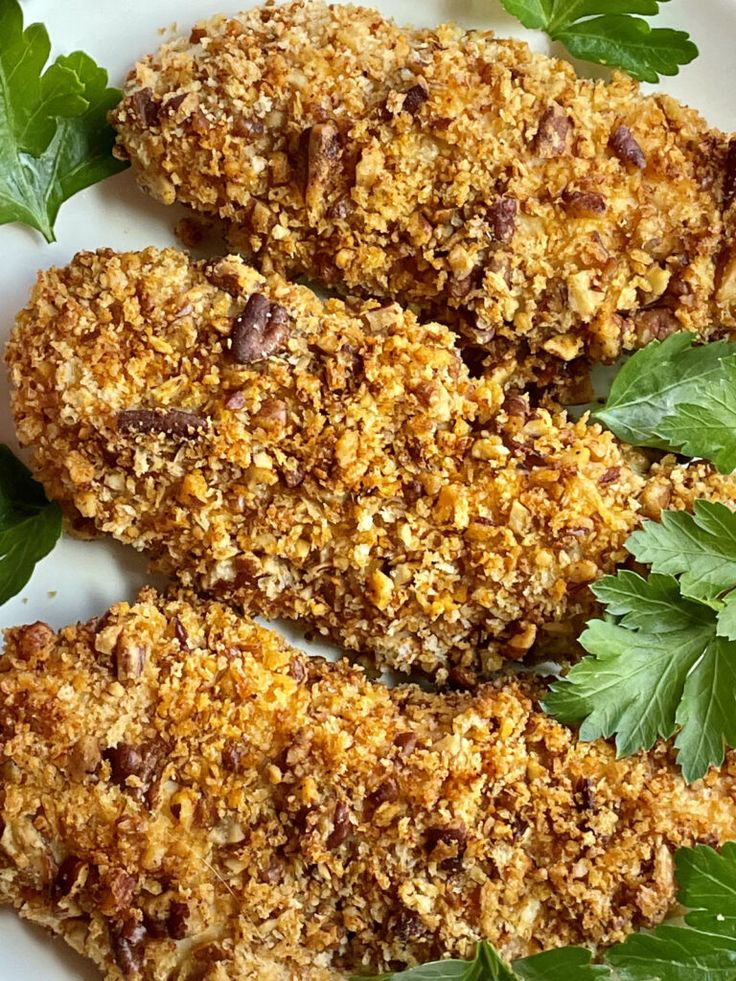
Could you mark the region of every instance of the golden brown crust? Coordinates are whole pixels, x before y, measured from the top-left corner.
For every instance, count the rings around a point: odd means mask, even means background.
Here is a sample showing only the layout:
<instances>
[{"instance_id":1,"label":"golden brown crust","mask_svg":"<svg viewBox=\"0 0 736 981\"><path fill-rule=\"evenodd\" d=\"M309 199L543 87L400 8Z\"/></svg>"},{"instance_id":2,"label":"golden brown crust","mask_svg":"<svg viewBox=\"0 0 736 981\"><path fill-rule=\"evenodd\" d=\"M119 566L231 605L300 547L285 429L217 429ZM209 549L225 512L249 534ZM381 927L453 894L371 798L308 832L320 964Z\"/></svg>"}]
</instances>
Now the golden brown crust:
<instances>
[{"instance_id":1,"label":"golden brown crust","mask_svg":"<svg viewBox=\"0 0 736 981\"><path fill-rule=\"evenodd\" d=\"M21 314L7 351L20 442L32 446L37 472L52 496L74 507L95 528L150 552L185 584L268 616L304 619L352 650L367 652L383 665L464 681L498 667L501 658L522 658L536 638L574 640L575 618L591 609L587 584L625 558L623 542L637 524L644 463L618 445L610 433L503 393L502 379L470 380L446 327L420 324L397 306L349 312L338 300L326 301L273 275L266 280L234 256L210 263L192 262L182 252L149 250L141 253L82 253L66 268L41 274L30 304ZM657 477L656 498L669 492L668 507L686 506L697 481L704 496L736 499L736 483L700 465L682 469L671 462ZM247 322L272 308L279 313L260 333ZM254 342L264 357L250 362Z\"/></svg>"},{"instance_id":2,"label":"golden brown crust","mask_svg":"<svg viewBox=\"0 0 736 981\"><path fill-rule=\"evenodd\" d=\"M147 590L133 607L120 603L100 620L54 633L42 624L10 630L0 668L3 713L0 723L0 899L54 930L101 965L108 979L241 979L329 981L448 954L467 956L478 937L488 938L510 958L565 943L607 944L634 928L660 921L674 902L672 855L677 846L730 839L736 819L736 763L733 756L691 788L682 783L666 746L619 762L608 743L585 743L537 710L538 685L530 678L480 687L474 694L436 695L411 686L389 690L355 669L304 657L270 632L220 606L182 597L163 600Z\"/></svg>"},{"instance_id":3,"label":"golden brown crust","mask_svg":"<svg viewBox=\"0 0 736 981\"><path fill-rule=\"evenodd\" d=\"M7 352L19 438L33 449L36 470L52 496L72 506L99 529L152 553L185 583L263 614L306 620L350 649L372 653L382 665L431 672L442 682L453 668L465 678L497 668L501 657L522 658L542 627L552 632L591 606L586 584L624 558L623 542L637 522L638 498L645 484L611 435L544 409L531 410L527 398L505 398L500 380L471 381L445 327L421 324L396 306L349 313L339 301L320 302L308 289L290 285L274 275L266 280L236 258L197 264L175 250L80 254L69 267L41 274L30 304L20 315ZM274 334L243 333L245 320L272 301L282 313ZM260 361L237 363L254 339L272 352Z\"/></svg>"},{"instance_id":4,"label":"golden brown crust","mask_svg":"<svg viewBox=\"0 0 736 981\"><path fill-rule=\"evenodd\" d=\"M430 31L400 28L371 9L297 1L203 22L187 37L167 44L132 69L121 106L112 113L120 154L130 158L141 184L163 202L181 201L231 224L231 242L268 271L307 274L337 286L419 304L434 316L458 323L471 340L500 356L509 348L565 362L585 354L601 361L682 327L708 336L736 325L736 256L732 202L736 157L726 136L707 127L701 116L664 95L643 96L630 78L617 74L610 84L577 78L570 64L531 52L526 44L448 25Z\"/></svg>"}]
</instances>

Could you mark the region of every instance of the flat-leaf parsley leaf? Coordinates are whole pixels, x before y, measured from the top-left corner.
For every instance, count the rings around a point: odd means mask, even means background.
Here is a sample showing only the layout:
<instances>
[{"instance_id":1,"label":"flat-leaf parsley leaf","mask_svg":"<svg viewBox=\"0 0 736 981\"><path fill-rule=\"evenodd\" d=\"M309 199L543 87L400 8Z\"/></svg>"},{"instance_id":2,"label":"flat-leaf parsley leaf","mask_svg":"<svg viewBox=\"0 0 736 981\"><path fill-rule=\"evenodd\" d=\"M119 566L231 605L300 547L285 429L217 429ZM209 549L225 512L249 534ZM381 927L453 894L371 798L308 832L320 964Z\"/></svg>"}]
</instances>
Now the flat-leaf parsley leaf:
<instances>
[{"instance_id":1,"label":"flat-leaf parsley leaf","mask_svg":"<svg viewBox=\"0 0 736 981\"><path fill-rule=\"evenodd\" d=\"M12 453L7 446L0 445L0 605L20 591L30 578L36 563L52 549L60 534L62 521L59 506L47 500L40 484L33 480L28 470Z\"/></svg>"},{"instance_id":2,"label":"flat-leaf parsley leaf","mask_svg":"<svg viewBox=\"0 0 736 981\"><path fill-rule=\"evenodd\" d=\"M37 229L49 242L54 240L53 227L61 204L79 191L125 168L128 164L112 157L114 134L107 122L107 112L122 98L119 90L107 87L107 73L82 51L61 56L44 71L50 52L49 36L42 24L33 24L24 30L22 13L18 0L0 0L0 224L18 221Z\"/></svg>"},{"instance_id":3,"label":"flat-leaf parsley leaf","mask_svg":"<svg viewBox=\"0 0 736 981\"><path fill-rule=\"evenodd\" d=\"M689 63L697 57L699 51L686 32L665 28L654 28L638 15L657 15L660 3L668 0L500 0L507 11L518 18L526 27L545 31L551 38L563 44L574 57L599 64L623 69L641 81L658 82L660 75L677 75L680 65Z\"/></svg>"},{"instance_id":4,"label":"flat-leaf parsley leaf","mask_svg":"<svg viewBox=\"0 0 736 981\"><path fill-rule=\"evenodd\" d=\"M729 473L736 469L736 343L723 340L693 347L693 335L679 331L663 341L654 341L632 356L617 373L605 405L592 416L621 439L634 445L656 448L704 458L714 462L721 472Z\"/></svg>"},{"instance_id":5,"label":"flat-leaf parsley leaf","mask_svg":"<svg viewBox=\"0 0 736 981\"><path fill-rule=\"evenodd\" d=\"M589 655L572 668L564 680L553 684L543 707L561 722L581 723L580 736L585 740L615 736L618 753L623 756L651 748L656 739L676 735L677 758L687 782L702 777L710 766L723 763L725 745L736 746L736 593L736 513L719 503L695 501L694 514L664 511L660 523L648 521L625 544L637 561L651 565L652 573L647 579L624 569L591 587L597 599L607 606L608 620L591 620L579 640Z\"/></svg>"},{"instance_id":6,"label":"flat-leaf parsley leaf","mask_svg":"<svg viewBox=\"0 0 736 981\"><path fill-rule=\"evenodd\" d=\"M736 587L736 513L722 503L699 500L694 503L693 513L674 511L663 511L659 522L647 521L641 529L632 533L625 545L638 562L650 565L656 574L679 576L680 590L684 596L706 601L714 600Z\"/></svg>"},{"instance_id":7,"label":"flat-leaf parsley leaf","mask_svg":"<svg viewBox=\"0 0 736 981\"><path fill-rule=\"evenodd\" d=\"M610 970L604 966L591 965L591 952L581 947L565 947L515 961L512 966L502 959L490 944L482 940L476 947L472 961L447 959L432 962L393 974L389 973L374 978L370 981L559 981L593 981L610 978ZM354 976L350 981L369 981L364 977Z\"/></svg>"}]
</instances>

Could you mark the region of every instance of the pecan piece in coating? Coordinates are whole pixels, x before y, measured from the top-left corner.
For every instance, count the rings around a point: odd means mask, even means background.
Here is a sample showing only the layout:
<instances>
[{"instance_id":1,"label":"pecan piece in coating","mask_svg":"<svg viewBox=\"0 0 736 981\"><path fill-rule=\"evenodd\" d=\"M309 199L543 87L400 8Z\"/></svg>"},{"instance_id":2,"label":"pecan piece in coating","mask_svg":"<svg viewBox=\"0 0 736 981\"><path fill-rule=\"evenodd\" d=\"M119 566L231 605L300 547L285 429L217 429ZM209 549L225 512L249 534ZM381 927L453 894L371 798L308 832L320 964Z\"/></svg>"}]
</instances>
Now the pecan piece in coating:
<instances>
[{"instance_id":1,"label":"pecan piece in coating","mask_svg":"<svg viewBox=\"0 0 736 981\"><path fill-rule=\"evenodd\" d=\"M182 439L192 438L207 426L207 420L195 413L178 410L150 409L129 409L120 411L117 418L118 430L123 433L156 433L166 436Z\"/></svg>"},{"instance_id":2,"label":"pecan piece in coating","mask_svg":"<svg viewBox=\"0 0 736 981\"><path fill-rule=\"evenodd\" d=\"M562 155L568 147L569 137L573 128L572 120L565 110L557 105L551 105L545 111L541 118L538 131L534 141L534 149L540 156L552 158Z\"/></svg>"},{"instance_id":3,"label":"pecan piece in coating","mask_svg":"<svg viewBox=\"0 0 736 981\"><path fill-rule=\"evenodd\" d=\"M584 217L604 214L607 209L607 203L605 197L601 193L592 191L567 191L562 194L562 199L566 207L567 212L576 217Z\"/></svg>"},{"instance_id":4,"label":"pecan piece in coating","mask_svg":"<svg viewBox=\"0 0 736 981\"><path fill-rule=\"evenodd\" d=\"M231 334L231 342L233 358L238 363L246 364L262 360L280 349L288 337L288 315L285 309L277 303L271 303L262 293L253 293L249 298L243 311L234 319Z\"/></svg>"},{"instance_id":5,"label":"pecan piece in coating","mask_svg":"<svg viewBox=\"0 0 736 981\"><path fill-rule=\"evenodd\" d=\"M132 912L121 920L109 922L109 936L112 953L116 964L125 978L131 978L138 977L144 962L146 948L147 932L143 924L139 923Z\"/></svg>"},{"instance_id":6,"label":"pecan piece in coating","mask_svg":"<svg viewBox=\"0 0 736 981\"><path fill-rule=\"evenodd\" d=\"M639 169L645 169L647 165L647 159L640 145L629 128L624 125L619 125L611 135L610 144L612 150L622 162L629 163Z\"/></svg>"},{"instance_id":7,"label":"pecan piece in coating","mask_svg":"<svg viewBox=\"0 0 736 981\"><path fill-rule=\"evenodd\" d=\"M512 198L499 198L489 209L489 218L493 236L497 240L503 243L508 243L513 237L516 227L516 218L518 211L518 202Z\"/></svg>"},{"instance_id":8,"label":"pecan piece in coating","mask_svg":"<svg viewBox=\"0 0 736 981\"><path fill-rule=\"evenodd\" d=\"M333 850L337 848L347 839L351 832L350 812L346 805L342 801L338 801L335 806L333 817L333 825L332 830L326 841L326 849Z\"/></svg>"},{"instance_id":9,"label":"pecan piece in coating","mask_svg":"<svg viewBox=\"0 0 736 981\"><path fill-rule=\"evenodd\" d=\"M736 136L729 141L724 172L723 199L723 208L728 210L736 197Z\"/></svg>"},{"instance_id":10,"label":"pecan piece in coating","mask_svg":"<svg viewBox=\"0 0 736 981\"><path fill-rule=\"evenodd\" d=\"M413 116L417 114L429 97L429 94L425 86L421 84L416 84L409 89L404 96L402 110Z\"/></svg>"}]
</instances>

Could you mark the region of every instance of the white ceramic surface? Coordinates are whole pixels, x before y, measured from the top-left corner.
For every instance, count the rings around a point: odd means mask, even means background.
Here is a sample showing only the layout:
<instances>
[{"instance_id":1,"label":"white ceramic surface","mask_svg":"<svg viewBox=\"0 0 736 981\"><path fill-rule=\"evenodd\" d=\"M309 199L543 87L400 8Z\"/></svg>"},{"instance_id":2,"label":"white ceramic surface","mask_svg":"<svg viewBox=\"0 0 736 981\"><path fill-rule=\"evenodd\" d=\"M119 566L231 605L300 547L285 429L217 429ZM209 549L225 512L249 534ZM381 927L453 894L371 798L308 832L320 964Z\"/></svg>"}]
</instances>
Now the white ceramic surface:
<instances>
[{"instance_id":1,"label":"white ceramic surface","mask_svg":"<svg viewBox=\"0 0 736 981\"><path fill-rule=\"evenodd\" d=\"M63 206L56 226L57 242L48 246L36 232L19 226L0 226L0 343L4 344L16 310L23 306L38 267L66 263L76 251L107 246L122 250L177 244L172 231L180 212L160 206L138 192L129 170L80 194ZM111 83L118 84L137 57L155 48L171 30L186 30L194 21L221 11L234 12L251 3L235 0L23 0L26 22L43 21L49 29L54 55L82 48L110 70ZM39 565L24 592L0 609L0 627L43 619L57 626L96 615L117 599L133 597L138 587L148 579L145 560L131 551L107 542L80 542L66 539ZM736 131L736 101L733 94L736 77L736 0L673 0L664 7L663 21L689 30L701 49L700 57L673 79L664 80L662 87L676 97L700 108L714 125ZM0 909L0 981L94 981L100 974L58 940L50 940L40 929L21 923L10 911ZM524 30L492 0L373 0L374 5L400 21L428 25L449 19L526 38L540 50L548 50L545 38ZM0 440L15 445L4 374L0 371ZM284 625L285 632L314 653L327 653L324 645L306 644L294 629Z\"/></svg>"}]
</instances>

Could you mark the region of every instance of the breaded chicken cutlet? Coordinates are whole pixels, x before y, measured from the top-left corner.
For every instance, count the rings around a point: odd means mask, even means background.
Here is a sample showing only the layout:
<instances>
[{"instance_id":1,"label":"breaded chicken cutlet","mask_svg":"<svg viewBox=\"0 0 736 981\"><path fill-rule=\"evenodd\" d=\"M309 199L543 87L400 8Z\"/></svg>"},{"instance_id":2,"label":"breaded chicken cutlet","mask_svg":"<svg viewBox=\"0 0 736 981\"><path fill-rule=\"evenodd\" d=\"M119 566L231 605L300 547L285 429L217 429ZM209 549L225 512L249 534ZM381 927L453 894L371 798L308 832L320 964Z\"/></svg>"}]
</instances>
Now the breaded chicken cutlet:
<instances>
[{"instance_id":1,"label":"breaded chicken cutlet","mask_svg":"<svg viewBox=\"0 0 736 981\"><path fill-rule=\"evenodd\" d=\"M586 585L625 559L624 540L645 514L689 506L695 496L736 501L736 482L700 464L681 468L671 458L643 475L636 456L598 426L530 406L527 398L505 395L498 379L471 380L446 327L421 323L397 306L367 305L360 314L273 275L265 278L236 257L197 263L176 250L82 253L67 267L41 274L29 305L20 314L7 351L19 439L32 449L34 465L49 494L101 531L149 552L185 585L254 613L303 620L348 649L370 654L379 665L470 683L508 658L522 658L537 639L576 638L578 614L589 613L592 599Z\"/></svg>"},{"instance_id":2,"label":"breaded chicken cutlet","mask_svg":"<svg viewBox=\"0 0 736 981\"><path fill-rule=\"evenodd\" d=\"M219 605L178 597L167 601L146 590L136 605L119 604L99 620L53 632L43 623L8 630L0 670L4 709L0 722L0 900L61 935L100 966L109 980L332 981L449 954L468 956L478 938L488 939L510 958L569 943L608 944L664 917L674 904L673 855L678 846L730 839L736 820L736 758L688 788L665 745L618 762L607 742L584 743L535 708L539 691L529 678L483 686L471 694L429 694L412 685L391 690L368 680L360 670L303 656L269 631Z\"/></svg>"},{"instance_id":3,"label":"breaded chicken cutlet","mask_svg":"<svg viewBox=\"0 0 736 981\"><path fill-rule=\"evenodd\" d=\"M137 64L128 78L123 102L110 116L118 131L118 155L131 160L139 183L164 203L179 201L229 224L231 244L267 272L308 275L332 286L418 305L433 318L458 324L469 340L499 358L509 351L565 362L582 357L603 361L682 328L712 337L736 327L736 143L667 95L643 96L632 79L617 73L610 84L578 78L570 64L532 52L525 43L446 25L434 30L401 28L372 9L298 1L206 21Z\"/></svg>"}]
</instances>

